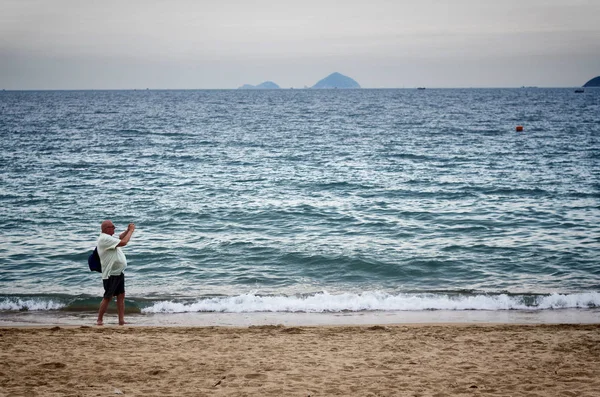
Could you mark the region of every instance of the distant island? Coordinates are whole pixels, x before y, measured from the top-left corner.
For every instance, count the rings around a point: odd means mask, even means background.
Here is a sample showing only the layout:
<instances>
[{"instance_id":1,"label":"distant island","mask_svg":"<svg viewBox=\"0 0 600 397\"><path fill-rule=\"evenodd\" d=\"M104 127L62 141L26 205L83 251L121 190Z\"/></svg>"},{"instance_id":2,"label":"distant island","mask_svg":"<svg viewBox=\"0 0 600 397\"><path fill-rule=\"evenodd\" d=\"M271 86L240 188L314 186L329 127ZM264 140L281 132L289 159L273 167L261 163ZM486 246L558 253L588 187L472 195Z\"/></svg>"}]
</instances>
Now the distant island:
<instances>
[{"instance_id":1,"label":"distant island","mask_svg":"<svg viewBox=\"0 0 600 397\"><path fill-rule=\"evenodd\" d=\"M354 79L336 72L334 72L321 80L311 87L311 89L358 89L362 87ZM249 90L262 89L280 89L280 86L271 81L266 81L258 85L245 84L237 89Z\"/></svg>"},{"instance_id":2,"label":"distant island","mask_svg":"<svg viewBox=\"0 0 600 397\"><path fill-rule=\"evenodd\" d=\"M280 89L280 86L275 83L271 81L267 81L255 86L256 85L245 84L242 86L237 89Z\"/></svg>"},{"instance_id":3,"label":"distant island","mask_svg":"<svg viewBox=\"0 0 600 397\"><path fill-rule=\"evenodd\" d=\"M583 85L583 87L600 87L600 76L596 76L598 77L593 78Z\"/></svg>"},{"instance_id":4,"label":"distant island","mask_svg":"<svg viewBox=\"0 0 600 397\"><path fill-rule=\"evenodd\" d=\"M354 89L361 88L359 84L353 79L347 76L341 74L336 71L323 79L319 81L311 88L316 89Z\"/></svg>"}]
</instances>

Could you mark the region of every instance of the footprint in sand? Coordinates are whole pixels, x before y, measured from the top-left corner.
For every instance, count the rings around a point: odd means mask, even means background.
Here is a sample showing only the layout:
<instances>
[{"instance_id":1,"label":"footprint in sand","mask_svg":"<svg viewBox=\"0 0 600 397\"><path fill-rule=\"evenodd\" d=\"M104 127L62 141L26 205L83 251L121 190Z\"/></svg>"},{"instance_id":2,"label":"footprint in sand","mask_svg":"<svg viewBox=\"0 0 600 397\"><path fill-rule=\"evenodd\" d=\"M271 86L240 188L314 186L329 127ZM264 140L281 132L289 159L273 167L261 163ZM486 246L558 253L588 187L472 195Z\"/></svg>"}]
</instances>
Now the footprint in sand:
<instances>
[{"instance_id":1,"label":"footprint in sand","mask_svg":"<svg viewBox=\"0 0 600 397\"><path fill-rule=\"evenodd\" d=\"M244 378L249 379L266 379L267 377L267 376L263 374L253 373L251 374L246 374L244 377Z\"/></svg>"},{"instance_id":2,"label":"footprint in sand","mask_svg":"<svg viewBox=\"0 0 600 397\"><path fill-rule=\"evenodd\" d=\"M66 364L58 362L48 362L50 363L46 363L40 364L41 367L49 369L61 369L66 367Z\"/></svg>"},{"instance_id":3,"label":"footprint in sand","mask_svg":"<svg viewBox=\"0 0 600 397\"><path fill-rule=\"evenodd\" d=\"M154 376L165 374L168 372L165 370L159 369L155 369L157 370L152 370L147 372L147 374Z\"/></svg>"}]
</instances>

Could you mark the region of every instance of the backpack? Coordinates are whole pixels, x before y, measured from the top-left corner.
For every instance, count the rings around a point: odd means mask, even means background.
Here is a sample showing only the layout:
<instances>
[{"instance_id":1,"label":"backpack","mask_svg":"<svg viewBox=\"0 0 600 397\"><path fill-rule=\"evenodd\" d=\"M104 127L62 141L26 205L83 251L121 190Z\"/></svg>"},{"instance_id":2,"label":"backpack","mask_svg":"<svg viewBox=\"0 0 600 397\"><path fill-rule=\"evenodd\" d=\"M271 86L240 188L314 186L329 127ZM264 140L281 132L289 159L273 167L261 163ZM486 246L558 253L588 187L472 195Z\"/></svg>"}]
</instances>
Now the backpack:
<instances>
[{"instance_id":1,"label":"backpack","mask_svg":"<svg viewBox=\"0 0 600 397\"><path fill-rule=\"evenodd\" d=\"M90 271L102 272L101 264L99 256L96 247L93 252L89 255L88 259L88 263Z\"/></svg>"}]
</instances>

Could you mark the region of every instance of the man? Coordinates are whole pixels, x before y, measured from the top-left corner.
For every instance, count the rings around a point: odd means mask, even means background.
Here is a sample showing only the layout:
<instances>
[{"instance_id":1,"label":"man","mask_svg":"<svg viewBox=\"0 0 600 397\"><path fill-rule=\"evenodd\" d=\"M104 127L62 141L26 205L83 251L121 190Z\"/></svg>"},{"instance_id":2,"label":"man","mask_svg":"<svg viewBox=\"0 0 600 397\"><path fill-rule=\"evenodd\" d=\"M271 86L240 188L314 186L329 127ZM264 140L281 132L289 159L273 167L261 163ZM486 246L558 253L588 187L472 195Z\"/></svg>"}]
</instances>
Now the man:
<instances>
[{"instance_id":1,"label":"man","mask_svg":"<svg viewBox=\"0 0 600 397\"><path fill-rule=\"evenodd\" d=\"M127 245L135 229L133 222L129 224L127 230L120 234L118 239L114 237L115 227L111 220L104 220L101 225L101 233L97 242L97 248L101 264L104 289L104 296L99 308L97 323L98 327L103 325L103 317L113 297L117 297L117 306L119 325L126 324L124 320L124 303L125 293L124 276L123 272L127 265L127 260L121 248Z\"/></svg>"}]
</instances>

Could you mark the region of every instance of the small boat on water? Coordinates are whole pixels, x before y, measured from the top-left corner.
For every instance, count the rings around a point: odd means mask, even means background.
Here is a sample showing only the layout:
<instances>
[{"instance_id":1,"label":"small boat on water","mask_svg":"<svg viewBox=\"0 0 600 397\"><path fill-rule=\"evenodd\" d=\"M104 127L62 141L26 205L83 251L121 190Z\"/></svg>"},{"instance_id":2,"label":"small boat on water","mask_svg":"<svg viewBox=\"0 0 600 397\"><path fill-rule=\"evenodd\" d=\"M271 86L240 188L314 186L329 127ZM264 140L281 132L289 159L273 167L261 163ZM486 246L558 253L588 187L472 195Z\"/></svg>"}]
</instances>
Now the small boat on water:
<instances>
[{"instance_id":1,"label":"small boat on water","mask_svg":"<svg viewBox=\"0 0 600 397\"><path fill-rule=\"evenodd\" d=\"M585 92L584 88L578 88L573 92L578 93L583 93Z\"/></svg>"},{"instance_id":2,"label":"small boat on water","mask_svg":"<svg viewBox=\"0 0 600 397\"><path fill-rule=\"evenodd\" d=\"M427 88L423 87L417 87L417 90L424 90Z\"/></svg>"}]
</instances>

